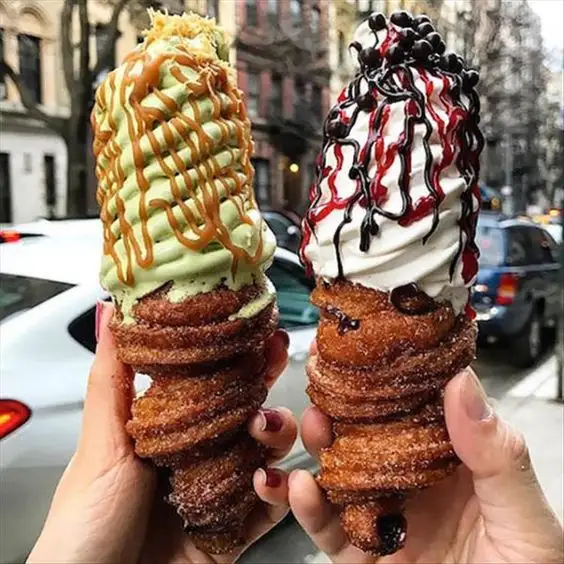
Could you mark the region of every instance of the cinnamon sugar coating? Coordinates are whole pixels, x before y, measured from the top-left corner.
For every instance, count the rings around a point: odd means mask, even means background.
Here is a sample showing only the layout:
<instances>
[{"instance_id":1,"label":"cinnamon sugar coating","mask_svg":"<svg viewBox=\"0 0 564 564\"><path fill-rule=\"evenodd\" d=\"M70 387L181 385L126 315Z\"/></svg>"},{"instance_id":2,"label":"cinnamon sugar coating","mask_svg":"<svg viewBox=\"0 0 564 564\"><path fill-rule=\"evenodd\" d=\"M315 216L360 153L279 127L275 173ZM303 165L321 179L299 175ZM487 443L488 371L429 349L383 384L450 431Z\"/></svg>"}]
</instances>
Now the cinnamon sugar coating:
<instances>
[{"instance_id":1,"label":"cinnamon sugar coating","mask_svg":"<svg viewBox=\"0 0 564 564\"><path fill-rule=\"evenodd\" d=\"M435 303L429 308L429 298L422 294L407 293L391 302L389 294L341 281L330 284L319 281L311 300L322 310L318 332L318 354L307 366L309 380L308 393L313 403L333 420L334 442L320 454L321 471L317 479L330 501L340 507L342 524L353 544L374 555L385 555L400 549L405 541L406 523L402 516L405 497L423 488L429 487L452 473L459 463L449 439L444 420L443 395L445 383L473 360L475 353L476 327L464 313L456 317L450 304ZM355 320L352 330L342 331L343 320Z\"/></svg>"},{"instance_id":2,"label":"cinnamon sugar coating","mask_svg":"<svg viewBox=\"0 0 564 564\"><path fill-rule=\"evenodd\" d=\"M265 343L275 330L278 320L277 308L273 303L251 319L228 319L262 290L257 286L247 286L238 291L222 289L188 298L180 303L168 303L165 288L141 299L133 310L135 325L124 324L118 307L111 324L120 360L131 365L135 371L150 375L152 382L150 388L133 402L131 419L125 428L135 441L136 453L169 470L171 491L167 498L183 519L185 528L200 548L211 553L225 553L245 543L244 531L247 518L260 501L254 491L252 481L254 471L265 463L265 450L247 434L246 422L265 400L267 393L264 377L266 368Z\"/></svg>"}]
</instances>

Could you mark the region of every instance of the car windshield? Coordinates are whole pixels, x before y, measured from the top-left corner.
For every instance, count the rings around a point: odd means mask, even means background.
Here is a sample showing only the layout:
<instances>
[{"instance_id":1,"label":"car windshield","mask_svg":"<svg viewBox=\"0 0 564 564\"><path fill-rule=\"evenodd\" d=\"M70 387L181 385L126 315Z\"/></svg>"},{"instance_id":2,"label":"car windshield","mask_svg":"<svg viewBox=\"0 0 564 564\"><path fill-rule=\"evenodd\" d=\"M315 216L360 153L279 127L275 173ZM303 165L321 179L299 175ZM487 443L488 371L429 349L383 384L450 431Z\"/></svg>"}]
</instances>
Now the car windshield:
<instances>
[{"instance_id":1,"label":"car windshield","mask_svg":"<svg viewBox=\"0 0 564 564\"><path fill-rule=\"evenodd\" d=\"M60 282L10 274L0 273L0 321L34 307L68 289L72 287L72 285Z\"/></svg>"},{"instance_id":2,"label":"car windshield","mask_svg":"<svg viewBox=\"0 0 564 564\"><path fill-rule=\"evenodd\" d=\"M479 261L481 266L500 266L503 262L503 238L501 229L497 227L478 225L476 240L476 242L480 250L480 257Z\"/></svg>"}]
</instances>

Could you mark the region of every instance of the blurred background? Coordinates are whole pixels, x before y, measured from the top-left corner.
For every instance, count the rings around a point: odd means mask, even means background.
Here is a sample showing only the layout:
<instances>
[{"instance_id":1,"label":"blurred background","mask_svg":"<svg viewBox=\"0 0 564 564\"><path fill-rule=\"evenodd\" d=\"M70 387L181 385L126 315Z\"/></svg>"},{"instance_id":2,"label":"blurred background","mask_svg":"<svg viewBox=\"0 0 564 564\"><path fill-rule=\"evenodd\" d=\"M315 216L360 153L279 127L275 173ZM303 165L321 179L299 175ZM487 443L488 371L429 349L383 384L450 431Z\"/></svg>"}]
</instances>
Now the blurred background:
<instances>
[{"instance_id":1,"label":"blurred background","mask_svg":"<svg viewBox=\"0 0 564 564\"><path fill-rule=\"evenodd\" d=\"M278 291L282 323L291 336L289 371L274 390L269 403L289 405L298 415L306 406L304 365L317 321L317 312L307 301L312 286L297 258L300 219L307 206L324 116L354 71L347 49L357 25L373 11L391 12L398 8L428 14L448 46L480 71L481 125L487 142L482 157L481 189L484 207L479 219L480 273L472 297L480 330L480 348L475 368L502 413L525 431L547 496L562 517L562 410L564 299L562 223L564 193L563 0L0 0L0 506L0 563L23 561L40 528L55 485L75 446L88 370L94 349L94 306L103 293L96 284L101 242L96 202L89 118L97 85L141 39L148 22L147 8L167 9L171 14L190 10L216 18L233 38L230 56L246 98L253 128L256 197L280 244L270 275ZM247 562L299 562L324 561L290 519L243 558ZM289 468L314 466L299 443L285 464Z\"/></svg>"}]
</instances>

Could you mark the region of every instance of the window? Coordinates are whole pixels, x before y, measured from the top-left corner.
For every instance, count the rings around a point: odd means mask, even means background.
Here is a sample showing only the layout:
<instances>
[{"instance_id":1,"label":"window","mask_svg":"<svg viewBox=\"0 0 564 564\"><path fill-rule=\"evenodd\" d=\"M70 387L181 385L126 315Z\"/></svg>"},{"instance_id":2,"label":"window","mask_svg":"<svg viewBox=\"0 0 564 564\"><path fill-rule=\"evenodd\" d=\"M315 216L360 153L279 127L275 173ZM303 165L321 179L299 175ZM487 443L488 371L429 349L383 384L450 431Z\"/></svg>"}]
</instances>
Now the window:
<instances>
[{"instance_id":1,"label":"window","mask_svg":"<svg viewBox=\"0 0 564 564\"><path fill-rule=\"evenodd\" d=\"M542 228L532 227L529 230L529 234L531 238L531 247L532 249L534 262L538 264L543 264L552 263L557 261L557 254L553 254L553 244L549 243L549 238Z\"/></svg>"},{"instance_id":2,"label":"window","mask_svg":"<svg viewBox=\"0 0 564 564\"><path fill-rule=\"evenodd\" d=\"M498 266L502 264L503 260L503 254L504 250L503 237L501 230L496 227L485 227L479 225L478 228L476 238L476 243L480 251L479 261L481 266Z\"/></svg>"},{"instance_id":3,"label":"window","mask_svg":"<svg viewBox=\"0 0 564 564\"><path fill-rule=\"evenodd\" d=\"M268 0L267 11L268 16L268 20L271 26L276 26L278 22L278 0Z\"/></svg>"},{"instance_id":4,"label":"window","mask_svg":"<svg viewBox=\"0 0 564 564\"><path fill-rule=\"evenodd\" d=\"M338 35L338 62L339 66L344 65L346 46L346 42L344 34L341 30Z\"/></svg>"},{"instance_id":5,"label":"window","mask_svg":"<svg viewBox=\"0 0 564 564\"><path fill-rule=\"evenodd\" d=\"M247 101L248 112L250 117L257 117L259 114L260 84L259 76L257 72L252 71L248 73Z\"/></svg>"},{"instance_id":6,"label":"window","mask_svg":"<svg viewBox=\"0 0 564 564\"><path fill-rule=\"evenodd\" d=\"M3 100L7 98L6 85L3 76L0 76L0 100ZM4 30L0 27L0 60L4 60Z\"/></svg>"},{"instance_id":7,"label":"window","mask_svg":"<svg viewBox=\"0 0 564 564\"><path fill-rule=\"evenodd\" d=\"M217 22L219 22L219 0L208 0L207 5L208 6L207 13L208 16L216 19Z\"/></svg>"},{"instance_id":8,"label":"window","mask_svg":"<svg viewBox=\"0 0 564 564\"><path fill-rule=\"evenodd\" d=\"M317 85L313 85L312 89L311 104L311 108L313 113L317 119L322 119L324 113L323 111L322 88Z\"/></svg>"},{"instance_id":9,"label":"window","mask_svg":"<svg viewBox=\"0 0 564 564\"><path fill-rule=\"evenodd\" d=\"M319 314L317 308L310 303L309 297L313 284L305 275L304 270L299 266L283 260L276 259L267 274L277 290L277 297L280 316L280 326L287 329L318 324Z\"/></svg>"},{"instance_id":10,"label":"window","mask_svg":"<svg viewBox=\"0 0 564 564\"><path fill-rule=\"evenodd\" d=\"M300 109L304 107L305 95L305 84L301 78L296 78L295 83L294 101L295 115L296 118L300 119Z\"/></svg>"},{"instance_id":11,"label":"window","mask_svg":"<svg viewBox=\"0 0 564 564\"><path fill-rule=\"evenodd\" d=\"M22 312L36 306L49 299L71 288L72 285L61 282L2 273L0 275L0 321L19 312Z\"/></svg>"},{"instance_id":12,"label":"window","mask_svg":"<svg viewBox=\"0 0 564 564\"><path fill-rule=\"evenodd\" d=\"M0 153L0 223L11 223L12 221L11 185L10 176L10 155L7 153Z\"/></svg>"},{"instance_id":13,"label":"window","mask_svg":"<svg viewBox=\"0 0 564 564\"><path fill-rule=\"evenodd\" d=\"M96 58L97 62L101 59L108 43L110 40L110 36L108 26L100 24L98 24L95 29L96 45ZM105 64L103 71L104 74L112 69L116 66L115 55L115 45L114 48L111 52Z\"/></svg>"},{"instance_id":14,"label":"window","mask_svg":"<svg viewBox=\"0 0 564 564\"><path fill-rule=\"evenodd\" d=\"M521 266L529 264L532 262L530 243L530 238L526 228L512 228L507 231L509 236L508 243L508 247L507 264L510 266Z\"/></svg>"},{"instance_id":15,"label":"window","mask_svg":"<svg viewBox=\"0 0 564 564\"><path fill-rule=\"evenodd\" d=\"M302 0L290 0L290 7L291 23L295 26L300 26L302 19Z\"/></svg>"},{"instance_id":16,"label":"window","mask_svg":"<svg viewBox=\"0 0 564 564\"><path fill-rule=\"evenodd\" d=\"M254 27L256 27L258 22L257 0L246 0L246 11L247 25Z\"/></svg>"},{"instance_id":17,"label":"window","mask_svg":"<svg viewBox=\"0 0 564 564\"><path fill-rule=\"evenodd\" d=\"M252 158L251 161L255 170L254 185L255 196L259 205L268 205L269 201L270 187L270 163L268 159Z\"/></svg>"},{"instance_id":18,"label":"window","mask_svg":"<svg viewBox=\"0 0 564 564\"><path fill-rule=\"evenodd\" d=\"M93 353L96 351L95 328L95 308L91 308L73 320L68 327L68 331L73 338L84 347Z\"/></svg>"},{"instance_id":19,"label":"window","mask_svg":"<svg viewBox=\"0 0 564 564\"><path fill-rule=\"evenodd\" d=\"M18 39L19 67L21 80L34 103L42 103L41 66L41 42L40 38L23 34L19 34Z\"/></svg>"},{"instance_id":20,"label":"window","mask_svg":"<svg viewBox=\"0 0 564 564\"><path fill-rule=\"evenodd\" d=\"M48 217L51 218L55 217L56 213L56 192L55 169L55 160L53 155L45 155L44 158L45 191L45 198Z\"/></svg>"},{"instance_id":21,"label":"window","mask_svg":"<svg viewBox=\"0 0 564 564\"><path fill-rule=\"evenodd\" d=\"M319 35L320 27L320 10L318 6L314 6L311 10L311 31L313 36L316 37Z\"/></svg>"},{"instance_id":22,"label":"window","mask_svg":"<svg viewBox=\"0 0 564 564\"><path fill-rule=\"evenodd\" d=\"M272 75L271 82L271 104L270 108L269 113L271 117L280 117L282 114L283 105L282 94L282 79L280 75L276 73Z\"/></svg>"}]
</instances>

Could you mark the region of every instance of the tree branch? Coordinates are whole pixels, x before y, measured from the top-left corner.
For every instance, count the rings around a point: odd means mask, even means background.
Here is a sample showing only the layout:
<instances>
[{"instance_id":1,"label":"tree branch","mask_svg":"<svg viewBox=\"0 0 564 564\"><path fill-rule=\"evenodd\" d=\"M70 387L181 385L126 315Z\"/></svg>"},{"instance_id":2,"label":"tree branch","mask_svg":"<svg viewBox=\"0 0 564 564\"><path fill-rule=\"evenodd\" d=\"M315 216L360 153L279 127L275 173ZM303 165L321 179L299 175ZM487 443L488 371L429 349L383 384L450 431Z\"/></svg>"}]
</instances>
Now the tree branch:
<instances>
[{"instance_id":1,"label":"tree branch","mask_svg":"<svg viewBox=\"0 0 564 564\"><path fill-rule=\"evenodd\" d=\"M78 0L78 4L80 28L80 39L79 62L79 78L75 86L79 88L81 92L86 85L90 83L89 73L90 59L90 47L89 43L90 39L90 26L88 18L87 5L87 0Z\"/></svg>"},{"instance_id":2,"label":"tree branch","mask_svg":"<svg viewBox=\"0 0 564 564\"><path fill-rule=\"evenodd\" d=\"M58 119L43 112L33 100L27 89L23 83L20 77L4 59L0 59L0 77L7 77L11 79L18 91L20 98L22 104L32 118L36 119L44 123L50 129L54 131L65 138L65 131Z\"/></svg>"},{"instance_id":3,"label":"tree branch","mask_svg":"<svg viewBox=\"0 0 564 564\"><path fill-rule=\"evenodd\" d=\"M61 53L63 65L63 70L66 86L69 93L73 91L75 86L74 67L74 48L72 42L72 14L75 0L65 0L61 14L60 22L61 34Z\"/></svg>"},{"instance_id":4,"label":"tree branch","mask_svg":"<svg viewBox=\"0 0 564 564\"><path fill-rule=\"evenodd\" d=\"M124 9L131 0L119 0L115 6L109 22L106 27L107 37L105 46L92 72L93 77L98 76L108 65L108 63L115 48L115 44L119 33L118 25L120 16Z\"/></svg>"}]
</instances>

